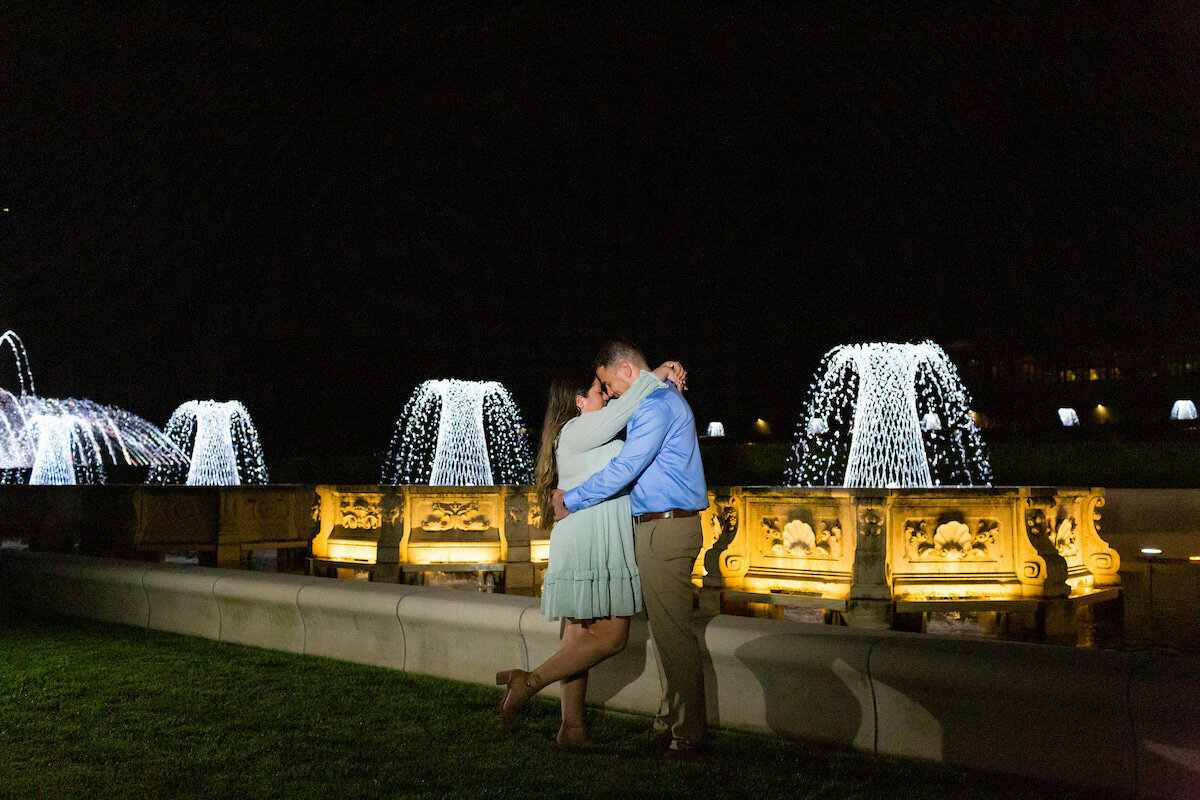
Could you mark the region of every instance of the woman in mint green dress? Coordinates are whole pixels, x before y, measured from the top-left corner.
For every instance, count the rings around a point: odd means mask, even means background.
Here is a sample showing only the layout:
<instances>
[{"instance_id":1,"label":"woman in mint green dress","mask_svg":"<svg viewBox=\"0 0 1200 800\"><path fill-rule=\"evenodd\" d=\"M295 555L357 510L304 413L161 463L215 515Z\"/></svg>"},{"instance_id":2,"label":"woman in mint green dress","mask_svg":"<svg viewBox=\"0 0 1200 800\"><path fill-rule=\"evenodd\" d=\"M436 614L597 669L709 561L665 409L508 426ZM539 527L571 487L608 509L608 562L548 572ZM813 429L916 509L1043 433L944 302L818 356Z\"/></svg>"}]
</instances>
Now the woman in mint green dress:
<instances>
[{"instance_id":1,"label":"woman in mint green dress","mask_svg":"<svg viewBox=\"0 0 1200 800\"><path fill-rule=\"evenodd\" d=\"M621 451L623 443L614 437L624 429L639 401L671 381L681 386L686 375L678 362L666 362L652 373L643 371L627 392L607 403L599 380L593 374L580 381L556 380L551 388L536 470L537 497L543 528L553 525L548 566L543 583L541 609L548 619L564 619L562 642L558 651L534 671L508 670L497 674L497 683L509 687L499 710L506 725L513 725L521 708L544 686L561 679L562 724L555 740L563 747L586 747L588 743L583 716L587 670L626 647L630 617L642 609L641 586L634 554L632 517L628 495L620 495L573 514L555 524L550 495L555 488L568 490L582 483Z\"/></svg>"}]
</instances>

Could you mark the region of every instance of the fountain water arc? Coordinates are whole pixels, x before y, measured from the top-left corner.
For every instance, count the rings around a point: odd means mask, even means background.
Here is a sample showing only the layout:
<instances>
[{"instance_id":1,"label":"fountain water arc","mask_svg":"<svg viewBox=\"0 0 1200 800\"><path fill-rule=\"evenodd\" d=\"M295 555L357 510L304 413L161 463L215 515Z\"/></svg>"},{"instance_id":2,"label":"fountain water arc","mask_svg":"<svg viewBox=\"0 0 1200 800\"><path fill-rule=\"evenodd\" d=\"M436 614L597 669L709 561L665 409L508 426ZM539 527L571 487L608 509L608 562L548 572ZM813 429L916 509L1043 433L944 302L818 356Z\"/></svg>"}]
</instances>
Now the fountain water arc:
<instances>
[{"instance_id":1,"label":"fountain water arc","mask_svg":"<svg viewBox=\"0 0 1200 800\"><path fill-rule=\"evenodd\" d=\"M104 406L87 399L70 398L63 400L26 395L16 398L5 391L0 399L0 463L5 482L23 482L22 473L28 468L30 484L104 483L106 463L123 463L133 466L186 465L189 459L160 430L144 419L114 406Z\"/></svg>"},{"instance_id":2,"label":"fountain water arc","mask_svg":"<svg viewBox=\"0 0 1200 800\"><path fill-rule=\"evenodd\" d=\"M11 328L0 335L0 348L7 345L13 353L21 394L35 395L36 392L31 371L29 367L27 354L23 343L18 335Z\"/></svg>"},{"instance_id":3,"label":"fountain water arc","mask_svg":"<svg viewBox=\"0 0 1200 800\"><path fill-rule=\"evenodd\" d=\"M19 337L11 329L0 336L0 348L6 345L13 351L20 392L18 396L0 387L0 483L23 483L28 469L30 484L104 483L105 478L104 462L143 466L187 463L187 457L157 428L145 420L118 407L101 405L85 398L54 399L37 396L25 348Z\"/></svg>"}]
</instances>

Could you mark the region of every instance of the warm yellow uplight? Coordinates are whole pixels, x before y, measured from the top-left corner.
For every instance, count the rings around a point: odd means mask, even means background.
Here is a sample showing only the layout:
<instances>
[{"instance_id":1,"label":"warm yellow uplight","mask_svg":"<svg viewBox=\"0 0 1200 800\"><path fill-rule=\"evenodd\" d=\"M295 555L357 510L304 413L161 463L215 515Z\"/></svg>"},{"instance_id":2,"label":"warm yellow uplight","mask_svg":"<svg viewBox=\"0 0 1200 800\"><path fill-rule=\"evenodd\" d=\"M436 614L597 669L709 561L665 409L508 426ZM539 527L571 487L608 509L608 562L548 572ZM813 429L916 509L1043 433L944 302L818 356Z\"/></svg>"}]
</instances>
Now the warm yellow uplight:
<instances>
[{"instance_id":1,"label":"warm yellow uplight","mask_svg":"<svg viewBox=\"0 0 1200 800\"><path fill-rule=\"evenodd\" d=\"M375 563L376 551L374 543L354 543L341 541L343 542L329 542L324 555L331 560L343 562L357 562L370 564Z\"/></svg>"},{"instance_id":2,"label":"warm yellow uplight","mask_svg":"<svg viewBox=\"0 0 1200 800\"><path fill-rule=\"evenodd\" d=\"M501 562L499 544L447 542L433 545L417 544L409 544L407 562L417 564L467 564Z\"/></svg>"},{"instance_id":3,"label":"warm yellow uplight","mask_svg":"<svg viewBox=\"0 0 1200 800\"><path fill-rule=\"evenodd\" d=\"M764 419L758 418L755 423L755 427L758 432L763 435L770 435L770 426Z\"/></svg>"},{"instance_id":4,"label":"warm yellow uplight","mask_svg":"<svg viewBox=\"0 0 1200 800\"><path fill-rule=\"evenodd\" d=\"M782 581L777 578L761 578L748 575L741 582L740 588L746 592L767 594L780 591L793 594L836 600L845 600L849 598L850 584L816 578L808 579L790 577ZM693 577L693 584L698 580Z\"/></svg>"},{"instance_id":5,"label":"warm yellow uplight","mask_svg":"<svg viewBox=\"0 0 1200 800\"><path fill-rule=\"evenodd\" d=\"M939 582L934 586L928 586L915 590L902 590L896 594L896 600L915 601L984 600L1002 600L1009 601L1022 599L1022 595L1019 587L990 585L983 585L976 583L945 583ZM946 563L947 570L947 574L964 568L957 566L966 562Z\"/></svg>"},{"instance_id":6,"label":"warm yellow uplight","mask_svg":"<svg viewBox=\"0 0 1200 800\"><path fill-rule=\"evenodd\" d=\"M1200 562L1200 555L1193 555L1189 557L1189 560L1192 561Z\"/></svg>"}]
</instances>

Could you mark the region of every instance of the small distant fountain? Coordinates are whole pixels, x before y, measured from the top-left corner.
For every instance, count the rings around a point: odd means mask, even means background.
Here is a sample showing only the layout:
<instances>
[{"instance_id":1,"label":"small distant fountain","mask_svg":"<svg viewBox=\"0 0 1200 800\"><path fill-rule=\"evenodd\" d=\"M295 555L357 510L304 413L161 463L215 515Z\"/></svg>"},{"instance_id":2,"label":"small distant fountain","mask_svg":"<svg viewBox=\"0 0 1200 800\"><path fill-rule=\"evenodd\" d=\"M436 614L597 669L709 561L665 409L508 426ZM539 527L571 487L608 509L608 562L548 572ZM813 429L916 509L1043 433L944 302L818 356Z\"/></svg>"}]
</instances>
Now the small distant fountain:
<instances>
[{"instance_id":1,"label":"small distant fountain","mask_svg":"<svg viewBox=\"0 0 1200 800\"><path fill-rule=\"evenodd\" d=\"M805 417L800 423L790 478L794 486L913 487L991 485L992 475L982 441L970 415L968 396L948 355L938 345L928 341L915 344L881 343L838 346L826 354L813 383Z\"/></svg>"},{"instance_id":2,"label":"small distant fountain","mask_svg":"<svg viewBox=\"0 0 1200 800\"><path fill-rule=\"evenodd\" d=\"M151 470L147 483L223 486L246 484L268 484L268 478L258 434L244 405L238 401L220 402L210 400L194 401L181 404L172 414L165 429L166 434L182 451L190 453L190 464L158 466Z\"/></svg>"},{"instance_id":3,"label":"small distant fountain","mask_svg":"<svg viewBox=\"0 0 1200 800\"><path fill-rule=\"evenodd\" d=\"M1195 403L1189 399L1175 401L1171 411L1171 420L1197 420L1197 409Z\"/></svg>"},{"instance_id":4,"label":"small distant fountain","mask_svg":"<svg viewBox=\"0 0 1200 800\"><path fill-rule=\"evenodd\" d=\"M18 336L11 329L0 336L0 347L8 345L14 354L20 389L19 396L0 388L0 483L22 483L28 468L30 484L104 483L105 478L104 462L146 466L187 463L187 457L158 429L144 419L116 407L101 405L87 399L58 399L37 397L24 346Z\"/></svg>"},{"instance_id":5,"label":"small distant fountain","mask_svg":"<svg viewBox=\"0 0 1200 800\"><path fill-rule=\"evenodd\" d=\"M382 482L386 484L426 484L434 486L484 486L500 484L526 484L530 482L532 461L528 443L518 410L510 394L501 383L492 381L430 380L417 387L399 419L382 471Z\"/></svg>"}]
</instances>

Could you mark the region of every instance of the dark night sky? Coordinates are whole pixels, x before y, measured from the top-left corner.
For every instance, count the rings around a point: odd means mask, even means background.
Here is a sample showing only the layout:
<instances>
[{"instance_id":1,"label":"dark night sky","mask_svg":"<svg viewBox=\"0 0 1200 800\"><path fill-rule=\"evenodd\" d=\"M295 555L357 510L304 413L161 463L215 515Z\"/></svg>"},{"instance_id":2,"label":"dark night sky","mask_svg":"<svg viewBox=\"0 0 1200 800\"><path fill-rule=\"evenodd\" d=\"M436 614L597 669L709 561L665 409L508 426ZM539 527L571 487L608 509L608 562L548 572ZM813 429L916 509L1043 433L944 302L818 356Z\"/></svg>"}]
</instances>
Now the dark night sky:
<instances>
[{"instance_id":1,"label":"dark night sky","mask_svg":"<svg viewBox=\"0 0 1200 800\"><path fill-rule=\"evenodd\" d=\"M272 11L264 4L55 7L12 3L0 10L0 249L0 330L14 328L25 340L41 395L92 397L164 424L174 405L192 398L242 399L256 420L268 454L381 450L412 387L427 377L499 378L512 388L529 424L538 425L553 371L585 364L602 338L619 334L643 343L651 359L680 358L692 372L690 397L699 419L767 417L790 429L821 353L838 343L879 339L973 340L1016 349L1196 336L1199 330L1200 8L1192 4L819 4L736 4L724 9L520 5L501 10ZM12 368L0 360L0 385L16 388Z\"/></svg>"}]
</instances>

